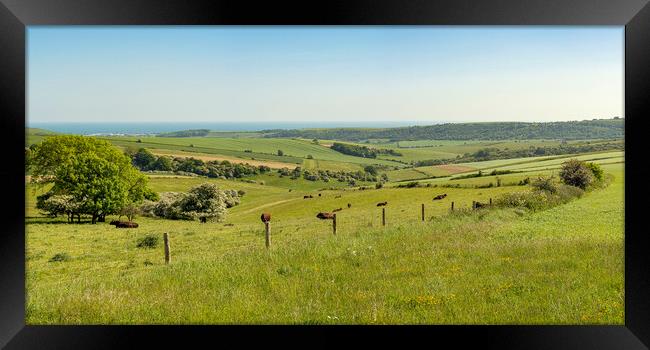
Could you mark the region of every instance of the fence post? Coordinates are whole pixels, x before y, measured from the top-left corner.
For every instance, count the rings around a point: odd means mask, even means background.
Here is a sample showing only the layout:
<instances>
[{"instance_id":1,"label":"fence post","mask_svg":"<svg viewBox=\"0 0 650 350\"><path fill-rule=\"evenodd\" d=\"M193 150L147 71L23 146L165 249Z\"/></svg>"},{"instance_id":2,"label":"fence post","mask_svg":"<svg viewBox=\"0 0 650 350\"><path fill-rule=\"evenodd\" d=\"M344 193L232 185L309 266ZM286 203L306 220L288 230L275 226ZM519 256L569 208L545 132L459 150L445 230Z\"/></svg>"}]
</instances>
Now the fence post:
<instances>
[{"instance_id":1,"label":"fence post","mask_svg":"<svg viewBox=\"0 0 650 350\"><path fill-rule=\"evenodd\" d=\"M421 205L421 215L422 221L425 221L425 206L423 202Z\"/></svg>"},{"instance_id":2,"label":"fence post","mask_svg":"<svg viewBox=\"0 0 650 350\"><path fill-rule=\"evenodd\" d=\"M472 209L475 209L476 207L476 201L472 201Z\"/></svg>"},{"instance_id":3,"label":"fence post","mask_svg":"<svg viewBox=\"0 0 650 350\"><path fill-rule=\"evenodd\" d=\"M164 243L164 247L165 263L168 264L169 264L171 259L170 254L170 250L169 237L167 232L166 231L163 235Z\"/></svg>"},{"instance_id":4,"label":"fence post","mask_svg":"<svg viewBox=\"0 0 650 350\"><path fill-rule=\"evenodd\" d=\"M269 221L267 221L263 224L265 224L265 242L266 248L269 248L270 246L270 230L271 230Z\"/></svg>"},{"instance_id":5,"label":"fence post","mask_svg":"<svg viewBox=\"0 0 650 350\"><path fill-rule=\"evenodd\" d=\"M454 203L452 200L451 205L451 211L455 210L454 209Z\"/></svg>"},{"instance_id":6,"label":"fence post","mask_svg":"<svg viewBox=\"0 0 650 350\"><path fill-rule=\"evenodd\" d=\"M382 208L382 226L385 226L385 208Z\"/></svg>"},{"instance_id":7,"label":"fence post","mask_svg":"<svg viewBox=\"0 0 650 350\"><path fill-rule=\"evenodd\" d=\"M333 229L333 234L336 235L337 227L337 216L335 212L333 215L333 223L332 221L333 227L332 225Z\"/></svg>"},{"instance_id":8,"label":"fence post","mask_svg":"<svg viewBox=\"0 0 650 350\"><path fill-rule=\"evenodd\" d=\"M492 206L492 198L489 198L489 205Z\"/></svg>"}]
</instances>

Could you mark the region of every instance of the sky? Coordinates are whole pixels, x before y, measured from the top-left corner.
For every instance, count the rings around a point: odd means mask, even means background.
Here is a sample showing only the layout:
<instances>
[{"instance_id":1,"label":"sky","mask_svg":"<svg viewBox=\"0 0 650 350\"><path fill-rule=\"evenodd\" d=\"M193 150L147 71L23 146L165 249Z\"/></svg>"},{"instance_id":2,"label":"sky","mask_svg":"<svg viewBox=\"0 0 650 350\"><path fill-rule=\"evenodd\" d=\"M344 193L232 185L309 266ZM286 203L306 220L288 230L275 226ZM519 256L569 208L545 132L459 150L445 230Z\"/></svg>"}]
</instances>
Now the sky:
<instances>
[{"instance_id":1,"label":"sky","mask_svg":"<svg viewBox=\"0 0 650 350\"><path fill-rule=\"evenodd\" d=\"M541 26L533 27L511 26L343 26L321 27L129 26L28 26L27 41L28 122L296 122L389 122L408 121L417 124L476 121L562 121L624 116L624 26Z\"/></svg>"}]
</instances>

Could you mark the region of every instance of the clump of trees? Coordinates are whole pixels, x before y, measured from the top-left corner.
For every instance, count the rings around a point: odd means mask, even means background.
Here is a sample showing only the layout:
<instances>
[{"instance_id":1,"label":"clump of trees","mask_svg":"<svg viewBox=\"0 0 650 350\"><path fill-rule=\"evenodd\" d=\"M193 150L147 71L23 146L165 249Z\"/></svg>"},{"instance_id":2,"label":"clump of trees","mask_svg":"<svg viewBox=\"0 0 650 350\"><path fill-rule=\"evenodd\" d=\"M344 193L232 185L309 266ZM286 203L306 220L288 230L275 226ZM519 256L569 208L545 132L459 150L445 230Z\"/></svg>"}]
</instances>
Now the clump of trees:
<instances>
[{"instance_id":1,"label":"clump of trees","mask_svg":"<svg viewBox=\"0 0 650 350\"><path fill-rule=\"evenodd\" d=\"M364 146L340 143L335 142L331 147L331 149L341 153L358 157L369 158L375 158L381 154L387 154L397 156L401 156L402 154L392 149L376 148L371 148Z\"/></svg>"},{"instance_id":2,"label":"clump of trees","mask_svg":"<svg viewBox=\"0 0 650 350\"><path fill-rule=\"evenodd\" d=\"M263 165L257 166L247 164L233 163L226 160L222 161L215 160L211 161L205 161L191 157L187 158L179 157L171 158L167 156L156 156L145 148L141 148L136 151L129 151L128 153L134 166L143 171L161 171L193 174L215 178L233 179L248 176L270 172L271 168Z\"/></svg>"},{"instance_id":3,"label":"clump of trees","mask_svg":"<svg viewBox=\"0 0 650 350\"><path fill-rule=\"evenodd\" d=\"M146 201L139 207L143 215L151 217L157 217L176 220L198 220L205 223L209 220L220 221L224 219L228 208L238 205L244 192L240 192L235 190L220 190L215 184L207 183L203 183L192 188L187 192L167 192L161 193L159 201Z\"/></svg>"},{"instance_id":4,"label":"clump of trees","mask_svg":"<svg viewBox=\"0 0 650 350\"><path fill-rule=\"evenodd\" d=\"M352 186L356 185L356 181L377 182L379 178L384 181L388 181L387 174L377 175L377 170L373 167L362 171L361 170L353 172L338 171L318 169L304 170L300 167L297 167L292 170L285 167L277 170L278 174L282 177L288 176L292 179L297 179L301 177L310 181L322 181L327 182L335 180L342 182L346 182ZM365 170L374 170L375 174Z\"/></svg>"},{"instance_id":5,"label":"clump of trees","mask_svg":"<svg viewBox=\"0 0 650 350\"><path fill-rule=\"evenodd\" d=\"M71 223L76 216L77 222L81 222L81 215L89 215L93 224L99 221L105 221L105 216L118 213L127 206L148 199L152 200L157 198L157 194L147 187L147 178L131 165L129 157L106 141L88 137L73 135L60 135L47 138L31 148L29 168L34 183L42 185L52 184L51 190L37 197L37 207L51 216L65 214Z\"/></svg>"},{"instance_id":6,"label":"clump of trees","mask_svg":"<svg viewBox=\"0 0 650 350\"><path fill-rule=\"evenodd\" d=\"M159 137L203 137L208 135L210 131L211 130L205 129L189 129L191 130L186 130L171 132L163 133L156 135Z\"/></svg>"}]
</instances>

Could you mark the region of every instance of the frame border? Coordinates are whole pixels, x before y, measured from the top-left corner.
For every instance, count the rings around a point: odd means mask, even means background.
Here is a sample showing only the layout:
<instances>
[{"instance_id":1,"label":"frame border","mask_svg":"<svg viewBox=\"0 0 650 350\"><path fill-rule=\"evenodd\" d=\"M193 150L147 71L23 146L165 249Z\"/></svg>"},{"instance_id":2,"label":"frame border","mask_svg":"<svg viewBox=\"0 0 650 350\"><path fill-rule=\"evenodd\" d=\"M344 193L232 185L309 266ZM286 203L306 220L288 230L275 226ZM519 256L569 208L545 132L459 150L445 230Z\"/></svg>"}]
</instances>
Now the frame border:
<instances>
[{"instance_id":1,"label":"frame border","mask_svg":"<svg viewBox=\"0 0 650 350\"><path fill-rule=\"evenodd\" d=\"M170 346L198 340L216 341L220 346L227 340L237 340L237 346L260 339L286 344L286 340L301 337L313 337L336 346L341 344L333 335L350 335L363 341L381 344L397 337L416 337L434 346L442 340L459 345L477 345L490 347L539 349L544 348L646 349L650 341L650 287L648 240L643 229L644 210L641 202L649 191L640 171L644 113L650 109L650 9L647 0L607 1L603 0L546 0L433 1L415 0L401 2L390 0L275 1L255 3L222 0L182 2L170 0L111 1L91 0L0 0L0 130L5 131L0 141L2 148L11 150L0 171L0 182L9 184L9 201L4 201L4 234L0 236L0 346L11 348L91 347L96 348L135 347L135 343ZM625 208L625 326L372 326L293 327L271 326L25 326L25 215L24 175L20 170L24 165L26 97L26 25L95 25L149 25L388 25L625 25ZM261 337L241 336L252 331Z\"/></svg>"}]
</instances>

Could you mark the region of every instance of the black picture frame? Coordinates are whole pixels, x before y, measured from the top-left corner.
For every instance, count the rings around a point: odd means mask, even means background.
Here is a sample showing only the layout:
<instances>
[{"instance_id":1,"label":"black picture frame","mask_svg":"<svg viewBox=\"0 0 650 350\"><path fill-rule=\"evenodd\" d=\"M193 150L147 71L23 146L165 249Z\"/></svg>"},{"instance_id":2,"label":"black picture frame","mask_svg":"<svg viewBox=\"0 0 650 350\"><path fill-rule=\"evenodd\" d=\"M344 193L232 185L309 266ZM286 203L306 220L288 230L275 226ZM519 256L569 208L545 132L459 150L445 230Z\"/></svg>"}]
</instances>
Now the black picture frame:
<instances>
[{"instance_id":1,"label":"black picture frame","mask_svg":"<svg viewBox=\"0 0 650 350\"><path fill-rule=\"evenodd\" d=\"M606 1L602 0L534 0L380 1L374 0L321 1L228 1L112 0L0 0L0 141L5 154L0 171L0 183L4 184L2 232L0 236L0 345L10 349L40 348L130 348L142 344L167 347L194 341L206 341L208 346L227 346L227 341L241 346L260 341L286 346L349 345L349 341L361 341L365 345L385 343L392 340L405 345L416 339L431 347L450 342L456 347L467 345L498 348L551 349L647 349L650 339L650 290L648 241L644 226L644 199L648 191L641 171L644 133L643 118L648 115L650 96L650 7L647 0ZM625 326L336 326L326 327L228 326L25 326L25 228L24 157L26 98L25 85L26 75L26 25L106 25L110 24L187 25L255 24L260 25L578 25L625 25ZM316 341L304 342L304 337L313 337ZM342 333L349 336L345 341L339 337Z\"/></svg>"}]
</instances>

